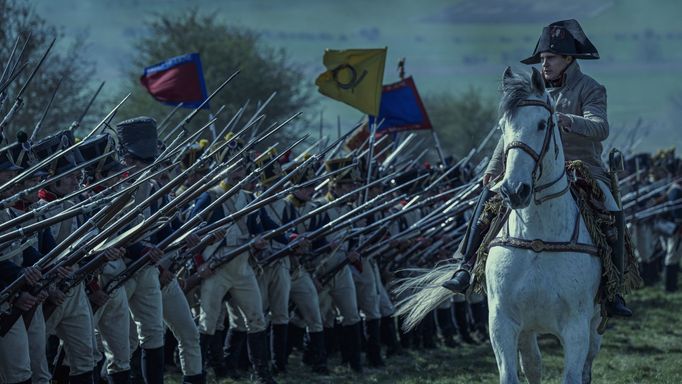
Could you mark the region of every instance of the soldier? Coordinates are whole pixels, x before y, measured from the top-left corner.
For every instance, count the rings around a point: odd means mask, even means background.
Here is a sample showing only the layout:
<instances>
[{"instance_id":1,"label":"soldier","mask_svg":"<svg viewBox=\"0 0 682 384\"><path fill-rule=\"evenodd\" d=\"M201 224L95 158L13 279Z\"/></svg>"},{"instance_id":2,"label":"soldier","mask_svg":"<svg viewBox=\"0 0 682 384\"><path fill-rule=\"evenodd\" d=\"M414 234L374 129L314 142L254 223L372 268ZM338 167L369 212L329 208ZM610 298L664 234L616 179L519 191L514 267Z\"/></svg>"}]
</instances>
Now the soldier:
<instances>
[{"instance_id":1,"label":"soldier","mask_svg":"<svg viewBox=\"0 0 682 384\"><path fill-rule=\"evenodd\" d=\"M147 265L125 283L125 289L127 294L130 311L136 327L139 342L142 373L147 384L154 384L163 383L163 338L164 332L162 296L159 278L159 269L152 265ZM156 123L154 119L147 117L139 117L119 122L116 127L119 140L119 150L126 165L134 167L132 172L142 168L152 163L157 155L157 138ZM129 263L147 254L155 264L161 258L162 252L154 246L155 242L150 239L146 239L141 242L130 245L126 249L125 258ZM139 186L134 195L134 201L137 205L148 198L158 187L155 181L149 180ZM142 221L144 217L148 217L159 207L160 201L155 201L151 206L147 207L137 221Z\"/></svg>"},{"instance_id":2,"label":"soldier","mask_svg":"<svg viewBox=\"0 0 682 384\"><path fill-rule=\"evenodd\" d=\"M84 285L80 283L66 293L57 288L50 291L50 302L56 307L46 321L46 331L48 335L57 335L63 344L63 350L69 370L69 381L75 383L92 383L94 379L93 369L98 359L94 337L94 322ZM79 189L79 179L77 174L73 172L40 190L38 194L40 198L39 205L43 205L67 195ZM34 146L33 151L38 159L44 159L56 152L61 148L65 148L74 142L72 135L67 130L49 137ZM54 246L63 242L67 236L78 228L79 224L77 218L72 218L53 225L44 231L43 236L48 236L54 240L54 244L47 244L41 241L41 246L46 247L40 251L47 254ZM52 161L46 165L48 175L52 176L63 173L75 167L77 159L77 152L71 152ZM54 216L74 205L75 201L67 200L44 213L45 217Z\"/></svg>"},{"instance_id":3,"label":"soldier","mask_svg":"<svg viewBox=\"0 0 682 384\"><path fill-rule=\"evenodd\" d=\"M678 288L678 279L680 258L682 254L682 207L682 183L679 178L681 169L680 164L681 160L675 157L674 148L666 152L660 162L660 166L665 169L673 181L666 193L667 200L671 205L676 206L670 213L668 219L674 224L671 226L673 230L665 239L664 283L666 292L675 292Z\"/></svg>"},{"instance_id":4,"label":"soldier","mask_svg":"<svg viewBox=\"0 0 682 384\"><path fill-rule=\"evenodd\" d=\"M219 365L214 367L217 375L235 374L237 366L237 357L241 351L245 338L248 345L249 357L254 369L256 379L261 383L273 383L267 357L266 327L262 304L262 298L255 274L249 263L249 254L267 248L267 243L257 238L252 238L252 233L262 232L257 214L242 218L225 230L223 237L204 250L198 264L199 276L202 277L200 290L201 294L199 325L202 353L206 356L211 336L215 334L224 301L225 295L229 293L228 310L230 318L230 329L227 343L225 361L226 366ZM239 167L230 173L226 179L217 186L202 194L195 203L190 217L195 215L243 179L253 166L253 160L247 160L248 164ZM246 191L240 190L212 212L209 222L214 222L245 207L251 200ZM245 243L252 244L251 251L243 253L232 260L219 266L214 272L210 270L205 262L213 261ZM237 152L241 145L237 143L220 156L218 164ZM244 330L239 330L237 313L242 313L245 319Z\"/></svg>"},{"instance_id":5,"label":"soldier","mask_svg":"<svg viewBox=\"0 0 682 384\"><path fill-rule=\"evenodd\" d=\"M289 257L285 256L259 268L257 277L263 301L263 308L269 310L270 318L273 366L276 373L286 373L287 359L288 355L287 350L288 325L289 321L289 299L291 287L291 266ZM261 221L265 230L275 229L283 224L282 215L285 203L282 199L262 208L259 212ZM263 191L276 182L283 174L280 162L276 161L269 166L264 168L260 175L260 186ZM288 241L284 234L270 241L269 252L276 252L282 249ZM257 158L255 162L260 167L271 161L277 154L274 147Z\"/></svg>"},{"instance_id":6,"label":"soldier","mask_svg":"<svg viewBox=\"0 0 682 384\"><path fill-rule=\"evenodd\" d=\"M330 282L320 292L320 304L325 328L333 328L336 317L334 306L338 309L341 316L342 333L340 341L340 345L343 361L348 363L351 369L358 373L362 373L362 366L360 354L360 344L362 332L357 302L357 294L350 267L347 265L334 275ZM326 275L347 258L353 263L359 262L360 258L357 252L351 251L343 233L334 233L323 240L313 243L313 249L322 247L328 242L332 242L331 251L325 255L316 267L315 276L318 277ZM322 204L327 203L351 191L359 177L357 168L352 169L336 176L329 181L329 192L318 202ZM350 210L350 203L330 208L323 213L318 225L323 225L337 218ZM352 159L348 158L326 160L325 165L326 171L332 171L353 163Z\"/></svg>"},{"instance_id":7,"label":"soldier","mask_svg":"<svg viewBox=\"0 0 682 384\"><path fill-rule=\"evenodd\" d=\"M130 328L120 324L128 324L130 320L130 312L126 292L123 287L118 288L108 296L102 289L111 279L125 270L125 264L122 258L108 261L102 269L102 273L89 280L86 284L89 299L96 309L94 313L95 331L99 336L98 346L105 356L106 371L112 384L125 384L130 382L130 371L131 349L129 337ZM102 134L88 140L79 147L79 151L85 160L91 160L115 148L115 142L109 134ZM93 183L121 170L123 165L113 156L108 156L86 171L88 182ZM91 192L91 197L113 184L115 180Z\"/></svg>"},{"instance_id":8,"label":"soldier","mask_svg":"<svg viewBox=\"0 0 682 384\"><path fill-rule=\"evenodd\" d=\"M640 272L645 285L650 286L655 284L659 277L659 272L656 257L656 251L659 239L655 232L655 220L652 218L645 220L638 220L637 222L629 223L636 255L638 259ZM631 171L635 174L634 181L632 185L632 191L635 195L634 209L644 209L649 205L654 203L653 199L639 199L639 192L640 189L649 185L654 181L654 175L652 171L652 158L650 153L640 153L631 157L627 162Z\"/></svg>"},{"instance_id":9,"label":"soldier","mask_svg":"<svg viewBox=\"0 0 682 384\"><path fill-rule=\"evenodd\" d=\"M602 143L609 136L609 127L606 111L606 89L590 77L581 72L577 59L599 59L599 54L576 20L565 20L553 23L544 28L532 56L521 61L525 64L535 64L542 63L542 71L547 90L555 101L559 128L562 132L564 151L567 161L582 160L588 167L592 175L604 193L606 208L614 217L618 234L611 243L613 261L617 268L622 286L625 259L624 240L625 223L623 212L617 205L613 195L619 191L611 191L609 185L610 181L601 158L602 152ZM455 292L463 292L468 288L471 278L470 270L474 264L476 251L482 242L483 230L477 225L471 225L465 238L467 244L462 243L457 252L464 261L449 281L443 286ZM500 138L483 180L485 186L503 170L504 143ZM626 307L622 296L618 293L615 300L607 305L609 315L629 317L633 312ZM485 201L492 194L487 192L481 195L481 201ZM474 217L472 223L477 221L479 217Z\"/></svg>"},{"instance_id":10,"label":"soldier","mask_svg":"<svg viewBox=\"0 0 682 384\"><path fill-rule=\"evenodd\" d=\"M39 382L46 382L49 378L45 356L45 335L44 320L37 318L29 328L28 332L33 328L42 328L42 335L36 335L29 347L29 335L23 320L17 320L5 335L0 336L0 382L7 383L32 383L32 375ZM41 278L41 273L37 268L29 267L22 268L20 263L15 262L32 243L23 241L0 250L0 289L3 289L24 274L31 286L37 284ZM47 291L42 291L38 298L27 292L22 292L14 301L12 305L23 312L35 311L35 315L43 316L40 303L47 297ZM4 184L11 180L21 168L12 163L4 154L0 154L0 184ZM10 188L0 192L0 198L8 198L12 192L19 192L14 188ZM2 221L12 218L3 210L0 214ZM35 354L31 350L42 352L42 357ZM37 369L36 373L32 374L32 369Z\"/></svg>"},{"instance_id":11,"label":"soldier","mask_svg":"<svg viewBox=\"0 0 682 384\"><path fill-rule=\"evenodd\" d=\"M311 366L313 372L321 374L328 374L323 324L320 309L320 302L316 286L311 275L313 266L303 261L310 251L310 242L303 240L290 257L291 261L291 300L295 306L295 311L301 319L303 324L307 329L309 339L307 359ZM311 201L315 190L313 185L298 189L287 197L281 215L284 224L306 215L315 208ZM315 177L315 165L309 165L305 170L301 170L290 180L294 184L300 184L309 181ZM292 235L295 239L300 236L304 239L307 232L311 231L316 226L314 216L298 225ZM289 324L290 333L296 333L302 337L305 330L297 325Z\"/></svg>"}]
</instances>

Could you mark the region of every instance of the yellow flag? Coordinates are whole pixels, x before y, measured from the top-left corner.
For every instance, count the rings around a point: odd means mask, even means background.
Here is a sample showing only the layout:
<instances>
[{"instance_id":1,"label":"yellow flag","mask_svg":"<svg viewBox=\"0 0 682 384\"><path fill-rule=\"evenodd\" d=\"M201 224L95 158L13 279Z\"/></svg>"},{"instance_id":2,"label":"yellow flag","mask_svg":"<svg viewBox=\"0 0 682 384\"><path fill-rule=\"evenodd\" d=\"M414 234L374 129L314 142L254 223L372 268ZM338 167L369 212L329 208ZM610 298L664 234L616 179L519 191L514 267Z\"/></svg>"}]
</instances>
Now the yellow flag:
<instances>
[{"instance_id":1,"label":"yellow flag","mask_svg":"<svg viewBox=\"0 0 682 384\"><path fill-rule=\"evenodd\" d=\"M323 62L327 71L318 76L316 82L319 92L327 96L345 103L363 112L374 116L378 116L382 89L383 77L387 48L379 49L325 50Z\"/></svg>"}]
</instances>

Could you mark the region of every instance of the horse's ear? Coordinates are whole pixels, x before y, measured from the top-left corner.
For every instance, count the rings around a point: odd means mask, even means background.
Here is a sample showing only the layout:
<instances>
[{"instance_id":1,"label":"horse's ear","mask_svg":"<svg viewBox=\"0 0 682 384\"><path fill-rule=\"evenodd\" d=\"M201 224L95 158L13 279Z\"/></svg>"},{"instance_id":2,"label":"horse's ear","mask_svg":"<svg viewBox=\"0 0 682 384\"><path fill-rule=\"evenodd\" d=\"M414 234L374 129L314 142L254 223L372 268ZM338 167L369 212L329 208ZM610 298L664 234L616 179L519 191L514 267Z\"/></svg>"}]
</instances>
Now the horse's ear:
<instances>
[{"instance_id":1,"label":"horse's ear","mask_svg":"<svg viewBox=\"0 0 682 384\"><path fill-rule=\"evenodd\" d=\"M545 86L543 78L541 73L534 66L532 69L531 80L531 82L532 90L537 93L542 95L545 91Z\"/></svg>"},{"instance_id":2,"label":"horse's ear","mask_svg":"<svg viewBox=\"0 0 682 384\"><path fill-rule=\"evenodd\" d=\"M503 84L507 82L509 79L513 78L514 75L510 66L507 66L503 74Z\"/></svg>"}]
</instances>

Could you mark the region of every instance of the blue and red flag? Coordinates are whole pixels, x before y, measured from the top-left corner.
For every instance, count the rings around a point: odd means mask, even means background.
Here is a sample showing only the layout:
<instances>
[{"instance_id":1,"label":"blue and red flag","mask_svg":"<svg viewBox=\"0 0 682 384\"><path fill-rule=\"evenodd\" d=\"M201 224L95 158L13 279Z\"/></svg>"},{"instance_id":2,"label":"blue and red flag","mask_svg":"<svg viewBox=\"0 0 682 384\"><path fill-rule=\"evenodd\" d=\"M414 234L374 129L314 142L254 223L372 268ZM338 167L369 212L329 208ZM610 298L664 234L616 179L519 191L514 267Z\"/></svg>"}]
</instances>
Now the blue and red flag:
<instances>
[{"instance_id":1,"label":"blue and red flag","mask_svg":"<svg viewBox=\"0 0 682 384\"><path fill-rule=\"evenodd\" d=\"M140 79L141 83L155 99L165 104L174 106L183 103L183 107L190 108L197 108L207 97L207 91L204 79L201 61L198 53L192 53L168 59L162 62L144 69L144 73ZM209 108L208 103L203 108Z\"/></svg>"},{"instance_id":2,"label":"blue and red flag","mask_svg":"<svg viewBox=\"0 0 682 384\"><path fill-rule=\"evenodd\" d=\"M416 87L412 77L407 77L401 81L383 86L379 114L377 117L369 116L369 121L371 125L374 121L383 122L378 128L376 132L381 134L415 130L425 130L432 129L432 126Z\"/></svg>"}]
</instances>

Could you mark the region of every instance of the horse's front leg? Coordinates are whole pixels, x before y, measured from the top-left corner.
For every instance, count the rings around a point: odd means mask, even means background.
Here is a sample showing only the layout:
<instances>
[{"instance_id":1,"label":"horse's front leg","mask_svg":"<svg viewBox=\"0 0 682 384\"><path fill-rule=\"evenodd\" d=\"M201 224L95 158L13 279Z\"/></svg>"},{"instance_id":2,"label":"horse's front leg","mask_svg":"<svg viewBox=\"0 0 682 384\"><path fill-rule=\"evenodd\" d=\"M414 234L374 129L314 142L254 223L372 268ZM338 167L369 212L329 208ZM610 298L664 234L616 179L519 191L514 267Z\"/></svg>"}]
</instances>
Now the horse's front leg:
<instances>
[{"instance_id":1,"label":"horse's front leg","mask_svg":"<svg viewBox=\"0 0 682 384\"><path fill-rule=\"evenodd\" d=\"M559 336L564 352L564 361L563 384L581 384L583 381L583 373L590 346L590 319L584 317L576 318L564 326Z\"/></svg>"},{"instance_id":2,"label":"horse's front leg","mask_svg":"<svg viewBox=\"0 0 682 384\"><path fill-rule=\"evenodd\" d=\"M490 338L497 362L501 384L514 384L519 383L518 376L518 339L520 330L520 326L506 313L498 305L490 307L489 326Z\"/></svg>"}]
</instances>

